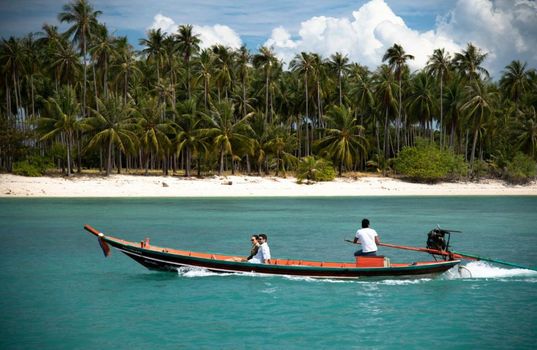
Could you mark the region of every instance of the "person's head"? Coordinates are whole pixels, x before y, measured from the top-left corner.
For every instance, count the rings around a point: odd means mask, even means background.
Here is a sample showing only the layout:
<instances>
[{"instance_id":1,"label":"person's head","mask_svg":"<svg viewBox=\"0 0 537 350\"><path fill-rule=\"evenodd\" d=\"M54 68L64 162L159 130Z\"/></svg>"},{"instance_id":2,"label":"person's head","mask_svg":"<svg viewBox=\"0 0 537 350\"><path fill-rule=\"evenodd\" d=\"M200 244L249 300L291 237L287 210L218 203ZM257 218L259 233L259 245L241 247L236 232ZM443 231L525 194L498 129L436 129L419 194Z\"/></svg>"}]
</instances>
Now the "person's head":
<instances>
[{"instance_id":1,"label":"person's head","mask_svg":"<svg viewBox=\"0 0 537 350\"><path fill-rule=\"evenodd\" d=\"M368 228L370 224L369 220L365 218L362 221L362 228Z\"/></svg>"},{"instance_id":2,"label":"person's head","mask_svg":"<svg viewBox=\"0 0 537 350\"><path fill-rule=\"evenodd\" d=\"M252 235L251 240L252 244L256 244L258 241L259 236L257 235Z\"/></svg>"},{"instance_id":3,"label":"person's head","mask_svg":"<svg viewBox=\"0 0 537 350\"><path fill-rule=\"evenodd\" d=\"M258 242L261 244L266 242L267 240L267 236L264 234L260 234L258 237Z\"/></svg>"}]
</instances>

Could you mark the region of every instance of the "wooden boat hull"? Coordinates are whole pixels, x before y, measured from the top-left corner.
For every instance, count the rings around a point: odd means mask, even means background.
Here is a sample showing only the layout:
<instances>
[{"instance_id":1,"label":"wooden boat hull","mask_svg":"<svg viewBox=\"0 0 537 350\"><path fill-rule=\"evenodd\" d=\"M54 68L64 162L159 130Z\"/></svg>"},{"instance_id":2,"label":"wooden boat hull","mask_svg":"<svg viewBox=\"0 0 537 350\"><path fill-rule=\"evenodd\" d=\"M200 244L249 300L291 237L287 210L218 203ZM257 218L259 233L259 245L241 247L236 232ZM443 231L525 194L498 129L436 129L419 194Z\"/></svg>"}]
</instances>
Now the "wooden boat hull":
<instances>
[{"instance_id":1,"label":"wooden boat hull","mask_svg":"<svg viewBox=\"0 0 537 350\"><path fill-rule=\"evenodd\" d=\"M419 262L406 264L393 264L387 267L380 266L374 267L358 267L355 263L337 262L320 262L283 259L273 259L273 264L257 264L246 262L236 261L238 257L182 251L152 246L146 246L142 243L130 242L108 236L103 236L99 238L150 270L169 271L176 272L181 268L199 268L222 273L253 273L273 275L297 276L319 278L349 278L403 276L419 276L436 274L444 272L461 262L460 260ZM86 229L97 236L99 232L86 225Z\"/></svg>"}]
</instances>

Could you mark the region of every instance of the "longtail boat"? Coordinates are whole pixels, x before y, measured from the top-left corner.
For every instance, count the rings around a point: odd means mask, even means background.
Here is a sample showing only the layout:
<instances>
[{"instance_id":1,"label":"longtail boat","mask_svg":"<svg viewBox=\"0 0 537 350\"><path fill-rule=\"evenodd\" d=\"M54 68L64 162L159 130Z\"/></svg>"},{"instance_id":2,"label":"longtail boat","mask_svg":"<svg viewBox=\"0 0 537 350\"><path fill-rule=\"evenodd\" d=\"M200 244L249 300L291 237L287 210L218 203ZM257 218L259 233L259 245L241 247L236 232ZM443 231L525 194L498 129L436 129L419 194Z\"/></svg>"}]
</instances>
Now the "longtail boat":
<instances>
[{"instance_id":1,"label":"longtail boat","mask_svg":"<svg viewBox=\"0 0 537 350\"><path fill-rule=\"evenodd\" d=\"M110 245L150 270L170 271L177 272L181 267L194 268L200 268L215 272L230 273L254 273L268 275L278 275L297 276L317 278L347 278L404 276L421 276L442 273L459 264L462 260L456 259L442 251L431 250L436 253L444 259L432 261L423 261L408 263L391 263L388 258L381 256L359 257L353 262L328 262L272 258L270 264L260 264L243 261L237 256L232 256L179 250L155 246L146 241L132 242L105 235L89 225L84 225L85 229L97 237L105 256L110 254Z\"/></svg>"}]
</instances>

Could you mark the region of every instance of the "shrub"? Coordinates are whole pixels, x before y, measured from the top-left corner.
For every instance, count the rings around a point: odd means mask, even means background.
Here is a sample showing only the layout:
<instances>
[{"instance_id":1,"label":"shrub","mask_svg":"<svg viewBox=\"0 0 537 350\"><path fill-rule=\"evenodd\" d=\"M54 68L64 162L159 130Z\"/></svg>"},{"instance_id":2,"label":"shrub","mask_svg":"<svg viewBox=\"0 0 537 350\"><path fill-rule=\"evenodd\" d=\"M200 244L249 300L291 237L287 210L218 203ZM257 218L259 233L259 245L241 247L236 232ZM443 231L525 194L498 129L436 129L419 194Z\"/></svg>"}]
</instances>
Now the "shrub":
<instances>
[{"instance_id":1,"label":"shrub","mask_svg":"<svg viewBox=\"0 0 537 350\"><path fill-rule=\"evenodd\" d=\"M505 180L511 183L522 184L526 183L532 180L536 175L537 170L535 161L530 157L521 153L517 153L513 159L508 163L504 173Z\"/></svg>"},{"instance_id":2,"label":"shrub","mask_svg":"<svg viewBox=\"0 0 537 350\"><path fill-rule=\"evenodd\" d=\"M446 150L440 150L435 144L424 141L418 141L416 147L404 147L394 162L395 170L400 174L412 180L422 182L436 182L442 180L459 178L466 175L468 170L467 164L461 156L455 155L452 151Z\"/></svg>"},{"instance_id":3,"label":"shrub","mask_svg":"<svg viewBox=\"0 0 537 350\"><path fill-rule=\"evenodd\" d=\"M47 169L53 166L48 159L36 156L27 158L27 160L17 162L13 164L13 174L17 175L33 177L38 177L44 175Z\"/></svg>"},{"instance_id":4,"label":"shrub","mask_svg":"<svg viewBox=\"0 0 537 350\"><path fill-rule=\"evenodd\" d=\"M333 180L336 176L336 172L332 164L328 161L324 159L316 159L312 156L308 156L300 160L297 171L297 179L300 184L303 180L314 181L329 181Z\"/></svg>"}]
</instances>

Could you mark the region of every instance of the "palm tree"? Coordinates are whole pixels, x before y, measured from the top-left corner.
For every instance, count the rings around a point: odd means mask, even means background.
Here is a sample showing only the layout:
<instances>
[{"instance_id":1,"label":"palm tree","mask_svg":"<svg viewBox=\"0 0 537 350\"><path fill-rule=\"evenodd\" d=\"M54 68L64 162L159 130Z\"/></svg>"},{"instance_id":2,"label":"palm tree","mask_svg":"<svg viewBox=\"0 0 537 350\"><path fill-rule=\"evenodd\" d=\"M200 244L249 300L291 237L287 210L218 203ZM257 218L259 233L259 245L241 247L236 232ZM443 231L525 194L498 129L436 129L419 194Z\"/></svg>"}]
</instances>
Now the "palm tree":
<instances>
[{"instance_id":1,"label":"palm tree","mask_svg":"<svg viewBox=\"0 0 537 350\"><path fill-rule=\"evenodd\" d=\"M254 55L253 59L253 63L254 67L263 69L265 74L265 116L266 120L270 122L271 118L269 116L269 99L270 79L272 71L273 66L278 62L272 50L266 46L262 46L259 50L258 54Z\"/></svg>"},{"instance_id":2,"label":"palm tree","mask_svg":"<svg viewBox=\"0 0 537 350\"><path fill-rule=\"evenodd\" d=\"M95 36L92 47L90 47L89 52L93 60L98 66L102 67L102 81L103 85L102 89L105 99L108 94L108 70L110 62L113 56L117 54L114 48L114 38L108 34L108 30L105 25L100 25L98 33Z\"/></svg>"},{"instance_id":3,"label":"palm tree","mask_svg":"<svg viewBox=\"0 0 537 350\"><path fill-rule=\"evenodd\" d=\"M293 135L289 135L287 129L283 125L279 125L271 128L268 132L268 138L266 143L267 149L270 149L275 156L276 165L275 163L276 171L274 176L278 176L280 168L285 176L287 168L296 164L297 158L292 153L295 147L296 139Z\"/></svg>"},{"instance_id":4,"label":"palm tree","mask_svg":"<svg viewBox=\"0 0 537 350\"><path fill-rule=\"evenodd\" d=\"M318 145L325 153L338 162L339 175L341 176L344 165L349 170L359 156L366 153L366 146L367 142L362 135L363 127L357 124L351 109L341 106L333 106L328 112L326 119L328 125L326 131L326 136L318 141Z\"/></svg>"},{"instance_id":5,"label":"palm tree","mask_svg":"<svg viewBox=\"0 0 537 350\"><path fill-rule=\"evenodd\" d=\"M462 76L468 80L478 80L482 76L489 77L489 74L487 70L481 66L487 56L487 53L484 53L478 48L471 43L467 43L467 48L460 53L456 53L453 59L453 63L455 67L459 72Z\"/></svg>"},{"instance_id":6,"label":"palm tree","mask_svg":"<svg viewBox=\"0 0 537 350\"><path fill-rule=\"evenodd\" d=\"M77 77L79 72L80 66L79 58L71 46L67 43L56 46L56 50L52 54L52 60L51 67L55 70L56 76L56 81L62 82L66 82L70 86L76 83Z\"/></svg>"},{"instance_id":7,"label":"palm tree","mask_svg":"<svg viewBox=\"0 0 537 350\"><path fill-rule=\"evenodd\" d=\"M76 98L76 93L72 87L63 87L54 97L50 97L45 103L47 113L39 119L39 129L45 133L40 140L43 141L52 138L60 133L67 143L67 175L71 177L71 151L75 133L81 130L82 126L80 118L80 105Z\"/></svg>"},{"instance_id":8,"label":"palm tree","mask_svg":"<svg viewBox=\"0 0 537 350\"><path fill-rule=\"evenodd\" d=\"M474 80L471 84L465 87L466 101L462 106L461 109L466 112L469 118L469 123L473 130L474 134L470 162L471 168L473 166L479 130L486 121L487 118L493 113L495 100L497 96L496 92L492 91L484 84Z\"/></svg>"},{"instance_id":9,"label":"palm tree","mask_svg":"<svg viewBox=\"0 0 537 350\"><path fill-rule=\"evenodd\" d=\"M306 110L305 117L307 125L306 126L305 156L308 156L310 154L309 143L309 122L310 118L309 111L309 97L308 82L311 74L313 74L314 66L314 58L310 53L302 52L296 55L294 59L290 63L290 67L292 71L298 73L299 75L303 75L304 79L305 99L305 106ZM300 125L297 126L300 128Z\"/></svg>"},{"instance_id":10,"label":"palm tree","mask_svg":"<svg viewBox=\"0 0 537 350\"><path fill-rule=\"evenodd\" d=\"M235 150L239 147L252 143L246 134L252 131L246 120L250 117L250 114L236 121L234 117L234 105L227 100L212 106L211 111L210 126L203 132L208 136L212 137L214 145L219 153L220 164L218 174L221 175L224 169L224 156L229 154L233 157L236 153ZM234 174L234 167L232 164L232 174Z\"/></svg>"},{"instance_id":11,"label":"palm tree","mask_svg":"<svg viewBox=\"0 0 537 350\"><path fill-rule=\"evenodd\" d=\"M127 103L128 97L129 80L138 75L143 74L139 68L131 47L127 44L123 43L123 40L119 39L117 43L119 45L116 51L118 54L115 58L113 66L116 70L116 78L115 76L116 83L123 82L124 103Z\"/></svg>"},{"instance_id":12,"label":"palm tree","mask_svg":"<svg viewBox=\"0 0 537 350\"><path fill-rule=\"evenodd\" d=\"M198 34L194 34L192 25L181 25L178 29L177 37L178 51L182 54L185 65L187 72L187 78L186 80L187 84L188 98L191 99L190 73L190 61L192 57L199 49L200 40Z\"/></svg>"},{"instance_id":13,"label":"palm tree","mask_svg":"<svg viewBox=\"0 0 537 350\"><path fill-rule=\"evenodd\" d=\"M234 55L231 49L222 45L214 45L213 48L213 52L215 55L215 62L216 74L215 78L218 88L218 98L220 103L221 98L220 95L222 89L225 95L225 99L229 98L229 91L231 87L233 80L233 73Z\"/></svg>"},{"instance_id":14,"label":"palm tree","mask_svg":"<svg viewBox=\"0 0 537 350\"><path fill-rule=\"evenodd\" d=\"M442 148L444 141L442 136L443 134L442 130L443 126L443 86L444 80L448 79L451 67L451 58L448 52L447 54L444 49L436 49L430 57L425 68L427 72L438 79L440 86L440 93L439 97L440 107L440 144Z\"/></svg>"},{"instance_id":15,"label":"palm tree","mask_svg":"<svg viewBox=\"0 0 537 350\"><path fill-rule=\"evenodd\" d=\"M84 64L83 79L82 112L84 118L86 111L86 95L87 73L87 49L88 41L92 38L93 32L97 26L97 17L103 12L99 11L94 11L92 5L86 0L73 0L73 2L63 5L63 11L57 16L61 23L65 22L73 24L65 33L69 36L73 35L73 43L79 43L80 50L82 54Z\"/></svg>"},{"instance_id":16,"label":"palm tree","mask_svg":"<svg viewBox=\"0 0 537 350\"><path fill-rule=\"evenodd\" d=\"M177 117L175 123L176 131L176 135L173 141L176 155L177 154L185 150L185 177L191 177L191 171L192 157L193 153L200 153L202 150L207 151L207 146L205 142L205 138L202 133L203 122L206 120L206 116L197 109L197 100L191 99L183 102L177 105L176 112ZM198 173L200 168L198 163Z\"/></svg>"},{"instance_id":17,"label":"palm tree","mask_svg":"<svg viewBox=\"0 0 537 350\"><path fill-rule=\"evenodd\" d=\"M242 100L243 101L242 106L243 118L247 113L246 106L247 108L246 88L247 82L249 75L249 65L251 58L251 56L248 50L245 46L241 46L241 47L237 53L238 76L241 80Z\"/></svg>"},{"instance_id":18,"label":"palm tree","mask_svg":"<svg viewBox=\"0 0 537 350\"><path fill-rule=\"evenodd\" d=\"M394 45L387 50L382 59L383 62L388 61L389 66L394 69L398 80L399 86L399 92L398 115L396 125L397 149L399 149L400 142L399 139L399 129L401 121L402 95L402 89L401 84L403 71L406 66L406 60L413 60L415 56L406 53L402 46L394 42Z\"/></svg>"},{"instance_id":19,"label":"palm tree","mask_svg":"<svg viewBox=\"0 0 537 350\"><path fill-rule=\"evenodd\" d=\"M408 106L413 113L412 114L418 118L420 123L426 130L429 123L430 136L432 142L434 140L434 132L433 117L435 105L433 95L433 91L432 82L429 77L425 72L420 72L412 79L411 90L409 97Z\"/></svg>"},{"instance_id":20,"label":"palm tree","mask_svg":"<svg viewBox=\"0 0 537 350\"><path fill-rule=\"evenodd\" d=\"M135 149L136 143L136 119L134 115L135 110L130 102L124 102L122 98L116 94L112 94L105 100L98 99L99 111L92 110L93 116L88 119L85 124L85 129L96 132L88 143L87 148L92 148L103 144L107 141L108 145L107 151L108 157L106 171L106 176L110 175L112 166L112 153L116 145L124 154Z\"/></svg>"},{"instance_id":21,"label":"palm tree","mask_svg":"<svg viewBox=\"0 0 537 350\"><path fill-rule=\"evenodd\" d=\"M168 136L174 132L172 125L169 121L162 121L161 116L163 112L164 106L160 104L157 98L153 97L146 97L140 101L139 106L136 111L139 134L140 145L143 151L145 159L145 175L148 175L149 161L149 156L151 152L164 159L167 151L171 145L171 142Z\"/></svg>"},{"instance_id":22,"label":"palm tree","mask_svg":"<svg viewBox=\"0 0 537 350\"><path fill-rule=\"evenodd\" d=\"M336 74L338 82L339 96L339 105L342 105L342 81L344 76L349 70L350 65L349 64L349 59L347 56L343 56L340 52L336 52L335 54L331 55L330 59L328 63L333 72Z\"/></svg>"},{"instance_id":23,"label":"palm tree","mask_svg":"<svg viewBox=\"0 0 537 350\"><path fill-rule=\"evenodd\" d=\"M461 77L457 77L450 82L446 87L444 95L446 111L446 125L450 124L450 147L454 146L455 139L455 135L459 135L459 150L461 138L460 131L460 120L462 112L461 108L464 103L464 84Z\"/></svg>"},{"instance_id":24,"label":"palm tree","mask_svg":"<svg viewBox=\"0 0 537 350\"><path fill-rule=\"evenodd\" d=\"M384 140L383 147L384 159L387 160L389 156L389 144L388 140L389 136L389 115L390 110L394 110L397 103L394 95L398 88L392 69L386 65L382 65L378 69L374 76L375 95L379 105L383 110L385 116L384 127Z\"/></svg>"},{"instance_id":25,"label":"palm tree","mask_svg":"<svg viewBox=\"0 0 537 350\"><path fill-rule=\"evenodd\" d=\"M518 135L517 140L517 145L534 159L536 159L537 153L537 115L535 106L529 106L521 111L521 116L520 121L516 129Z\"/></svg>"},{"instance_id":26,"label":"palm tree","mask_svg":"<svg viewBox=\"0 0 537 350\"><path fill-rule=\"evenodd\" d=\"M523 63L518 60L513 60L510 64L506 66L504 71L500 80L500 87L504 92L507 97L515 101L515 106L516 104L518 110L518 105L521 99L526 93L530 89L530 84L529 75L527 69L526 70L527 63Z\"/></svg>"},{"instance_id":27,"label":"palm tree","mask_svg":"<svg viewBox=\"0 0 537 350\"><path fill-rule=\"evenodd\" d=\"M165 33L162 33L160 28L149 30L147 34L147 39L140 39L139 41L140 45L147 47L141 51L146 55L147 61L153 61L156 67L157 79L157 85L160 80L160 68L164 61L166 52L165 50L164 41L166 37Z\"/></svg>"},{"instance_id":28,"label":"palm tree","mask_svg":"<svg viewBox=\"0 0 537 350\"><path fill-rule=\"evenodd\" d=\"M16 108L16 113L18 113L22 105L21 86L20 81L24 71L24 50L21 41L12 37L7 40L3 38L0 49L0 63L4 77L6 86L8 90L6 94L7 100L9 100L9 88L8 77L11 76ZM11 103L7 102L6 109L9 116L12 112Z\"/></svg>"},{"instance_id":29,"label":"palm tree","mask_svg":"<svg viewBox=\"0 0 537 350\"><path fill-rule=\"evenodd\" d=\"M200 52L197 64L195 65L195 69L196 79L203 80L204 90L204 107L207 111L210 96L210 92L211 78L213 74L214 70L214 62L215 58L212 51L213 50L205 49Z\"/></svg>"}]
</instances>

